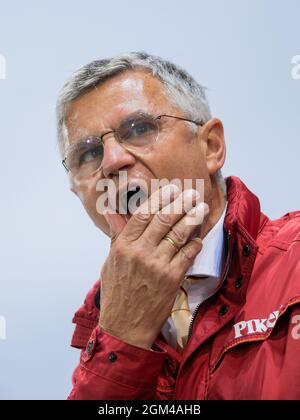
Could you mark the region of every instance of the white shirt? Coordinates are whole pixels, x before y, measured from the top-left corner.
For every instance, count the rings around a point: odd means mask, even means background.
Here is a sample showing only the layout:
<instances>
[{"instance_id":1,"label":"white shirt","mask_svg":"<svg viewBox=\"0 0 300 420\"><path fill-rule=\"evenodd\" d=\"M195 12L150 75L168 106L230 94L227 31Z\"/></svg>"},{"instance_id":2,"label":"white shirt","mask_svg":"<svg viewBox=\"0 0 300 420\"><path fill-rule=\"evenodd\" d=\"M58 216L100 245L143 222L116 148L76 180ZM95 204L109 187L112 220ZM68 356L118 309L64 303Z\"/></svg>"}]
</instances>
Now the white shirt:
<instances>
[{"instance_id":1,"label":"white shirt","mask_svg":"<svg viewBox=\"0 0 300 420\"><path fill-rule=\"evenodd\" d=\"M193 264L189 268L186 273L186 275L193 276L209 276L205 279L199 279L199 281L193 283L188 290L188 301L191 314L195 311L196 307L202 303L208 298L213 295L219 284L224 262L224 253L225 249L224 244L224 232L223 227L227 204L226 204L223 213L217 222L214 226L203 239L203 245L201 250L194 260ZM176 330L172 318L169 317L162 329L162 333L167 342L173 347L176 348Z\"/></svg>"}]
</instances>

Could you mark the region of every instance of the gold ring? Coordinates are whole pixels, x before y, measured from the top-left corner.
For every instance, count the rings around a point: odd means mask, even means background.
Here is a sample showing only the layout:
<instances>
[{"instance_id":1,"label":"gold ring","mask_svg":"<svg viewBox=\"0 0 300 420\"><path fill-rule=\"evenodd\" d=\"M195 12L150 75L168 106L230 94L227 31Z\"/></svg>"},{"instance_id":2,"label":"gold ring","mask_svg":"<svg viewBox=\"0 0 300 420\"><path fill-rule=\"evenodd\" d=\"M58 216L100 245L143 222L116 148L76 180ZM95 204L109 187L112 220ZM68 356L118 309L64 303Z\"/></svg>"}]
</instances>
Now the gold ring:
<instances>
[{"instance_id":1,"label":"gold ring","mask_svg":"<svg viewBox=\"0 0 300 420\"><path fill-rule=\"evenodd\" d=\"M179 249L173 239L167 235L162 239L169 241L168 242L172 244L172 246L177 250L175 251L179 252Z\"/></svg>"}]
</instances>

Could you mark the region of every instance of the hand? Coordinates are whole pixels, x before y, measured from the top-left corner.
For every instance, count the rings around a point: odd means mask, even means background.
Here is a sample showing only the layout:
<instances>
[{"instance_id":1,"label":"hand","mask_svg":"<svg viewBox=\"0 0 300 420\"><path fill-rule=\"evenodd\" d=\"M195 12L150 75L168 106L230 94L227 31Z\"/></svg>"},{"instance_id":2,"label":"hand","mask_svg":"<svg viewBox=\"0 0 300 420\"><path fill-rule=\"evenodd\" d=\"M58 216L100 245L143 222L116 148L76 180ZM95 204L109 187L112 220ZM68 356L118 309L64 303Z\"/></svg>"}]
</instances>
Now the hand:
<instances>
[{"instance_id":1,"label":"hand","mask_svg":"<svg viewBox=\"0 0 300 420\"><path fill-rule=\"evenodd\" d=\"M170 184L152 194L152 196L137 209L126 224L124 218L118 214L109 214L105 216L110 225L112 242L110 252L101 272L101 307L99 323L102 329L128 343L145 348L151 348L162 327L169 316L181 283L187 270L202 247L202 242L200 238L191 238L195 233L195 229L200 230L203 219L208 213L208 206L197 198L197 191L189 190L180 193L177 187ZM167 235L175 242L176 248L170 241L163 239ZM187 217L190 221L192 215L195 224L187 223ZM178 214L174 210L182 207L182 211ZM170 203L170 191L172 191L173 202ZM150 207L152 214L148 211Z\"/></svg>"}]
</instances>

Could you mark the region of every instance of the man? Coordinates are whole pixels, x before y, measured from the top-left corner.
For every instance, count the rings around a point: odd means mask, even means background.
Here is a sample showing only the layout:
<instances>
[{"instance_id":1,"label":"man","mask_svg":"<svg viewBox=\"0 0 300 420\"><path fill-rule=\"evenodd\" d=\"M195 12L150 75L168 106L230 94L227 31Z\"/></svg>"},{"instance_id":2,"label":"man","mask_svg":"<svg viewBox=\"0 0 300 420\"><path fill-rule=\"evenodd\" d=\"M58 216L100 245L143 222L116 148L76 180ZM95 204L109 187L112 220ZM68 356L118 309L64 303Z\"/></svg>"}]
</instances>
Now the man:
<instances>
[{"instance_id":1,"label":"man","mask_svg":"<svg viewBox=\"0 0 300 420\"><path fill-rule=\"evenodd\" d=\"M81 200L86 211L97 227L111 237L111 247L99 280L88 294L83 306L76 313L73 321L76 325L72 345L82 350L80 362L73 375L73 388L68 399L287 399L300 398L299 352L300 348L300 212L292 212L273 222L261 212L258 198L237 177L228 177L225 184L221 172L226 153L222 122L211 116L204 91L185 71L160 58L141 53L129 53L111 59L92 62L75 72L60 93L57 106L59 143L64 165L70 176L71 189ZM116 187L107 196L109 211L103 211L104 191L100 181L106 181ZM150 193L148 188L154 179L170 181ZM133 210L129 206L130 199L140 192L143 198ZM191 187L180 189L185 180L192 180ZM197 180L203 180L204 189L201 193ZM119 182L123 173L127 176L126 182ZM114 194L118 204L113 212ZM129 193L129 184L138 187ZM178 203L182 204L180 211L174 211ZM121 202L126 211L121 211Z\"/></svg>"}]
</instances>

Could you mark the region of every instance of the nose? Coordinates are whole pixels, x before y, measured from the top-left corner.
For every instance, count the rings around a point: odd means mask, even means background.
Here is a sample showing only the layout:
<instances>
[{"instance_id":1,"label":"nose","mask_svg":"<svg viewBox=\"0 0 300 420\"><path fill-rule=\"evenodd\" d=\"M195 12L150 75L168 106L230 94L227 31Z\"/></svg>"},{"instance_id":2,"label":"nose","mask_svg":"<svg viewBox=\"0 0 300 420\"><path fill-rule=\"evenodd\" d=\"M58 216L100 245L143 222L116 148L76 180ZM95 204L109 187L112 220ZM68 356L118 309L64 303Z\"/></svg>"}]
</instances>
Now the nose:
<instances>
[{"instance_id":1,"label":"nose","mask_svg":"<svg viewBox=\"0 0 300 420\"><path fill-rule=\"evenodd\" d=\"M119 170L124 170L133 165L136 161L135 157L120 144L116 141L114 137L112 136L104 142L104 154L102 162L102 168L103 174L106 178L110 178L114 175L118 175Z\"/></svg>"}]
</instances>

